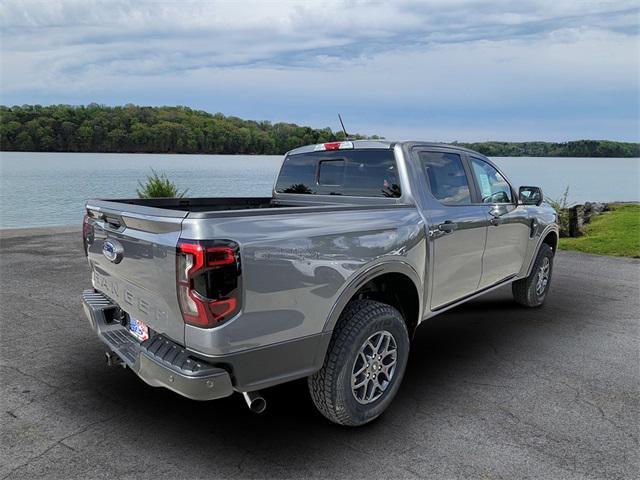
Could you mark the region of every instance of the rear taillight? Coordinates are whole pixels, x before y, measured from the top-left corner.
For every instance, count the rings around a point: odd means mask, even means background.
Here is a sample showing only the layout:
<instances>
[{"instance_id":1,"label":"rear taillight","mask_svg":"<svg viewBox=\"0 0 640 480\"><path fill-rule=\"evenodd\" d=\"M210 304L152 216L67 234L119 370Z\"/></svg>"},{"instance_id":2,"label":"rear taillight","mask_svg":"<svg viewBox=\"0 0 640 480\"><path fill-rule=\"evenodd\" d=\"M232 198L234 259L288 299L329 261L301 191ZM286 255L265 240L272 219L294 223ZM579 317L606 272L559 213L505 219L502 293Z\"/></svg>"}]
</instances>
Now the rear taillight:
<instances>
[{"instance_id":1,"label":"rear taillight","mask_svg":"<svg viewBox=\"0 0 640 480\"><path fill-rule=\"evenodd\" d=\"M183 317L185 323L203 328L210 328L216 326L237 313L240 307L240 261L238 245L233 242L217 241L212 242L204 241L181 240L177 247L177 286L179 303Z\"/></svg>"},{"instance_id":2,"label":"rear taillight","mask_svg":"<svg viewBox=\"0 0 640 480\"><path fill-rule=\"evenodd\" d=\"M88 247L93 243L94 239L94 234L93 227L89 219L90 219L89 215L85 213L83 220L82 232L83 238L83 248L86 257L88 254Z\"/></svg>"}]
</instances>

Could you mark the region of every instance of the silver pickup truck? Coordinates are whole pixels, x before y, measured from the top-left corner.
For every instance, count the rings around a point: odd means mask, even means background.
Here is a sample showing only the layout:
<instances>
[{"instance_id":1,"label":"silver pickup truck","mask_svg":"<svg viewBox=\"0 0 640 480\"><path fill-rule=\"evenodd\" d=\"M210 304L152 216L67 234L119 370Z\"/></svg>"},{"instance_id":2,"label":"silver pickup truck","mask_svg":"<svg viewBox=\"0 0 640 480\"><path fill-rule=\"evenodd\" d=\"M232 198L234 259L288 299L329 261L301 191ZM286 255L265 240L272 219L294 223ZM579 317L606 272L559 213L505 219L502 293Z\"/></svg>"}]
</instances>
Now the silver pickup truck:
<instances>
[{"instance_id":1,"label":"silver pickup truck","mask_svg":"<svg viewBox=\"0 0 640 480\"><path fill-rule=\"evenodd\" d=\"M261 389L307 376L311 398L319 411L330 420L345 425L360 425L375 419L389 406L401 383L409 355L410 340L420 322L501 286L511 283L515 301L529 308L542 305L548 292L558 240L557 216L537 187L514 187L494 164L481 154L452 146L419 142L347 141L301 147L286 154L271 198L221 198L88 200L83 227L84 247L92 273L92 288L84 292L84 308L92 327L108 348L107 362L128 367L150 385L165 387L194 400L210 400L241 392L253 411L262 411L266 405Z\"/></svg>"}]
</instances>

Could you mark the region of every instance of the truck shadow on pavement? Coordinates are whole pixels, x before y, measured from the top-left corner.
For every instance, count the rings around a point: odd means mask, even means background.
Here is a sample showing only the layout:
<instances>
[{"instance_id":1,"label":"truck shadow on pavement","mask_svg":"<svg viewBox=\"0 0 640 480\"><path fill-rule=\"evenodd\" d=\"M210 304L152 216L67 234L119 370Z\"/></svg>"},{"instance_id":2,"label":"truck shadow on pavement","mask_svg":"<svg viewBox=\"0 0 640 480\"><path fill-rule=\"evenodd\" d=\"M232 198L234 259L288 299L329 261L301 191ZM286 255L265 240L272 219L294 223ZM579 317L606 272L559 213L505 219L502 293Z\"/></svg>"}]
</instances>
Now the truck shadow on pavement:
<instances>
[{"instance_id":1,"label":"truck shadow on pavement","mask_svg":"<svg viewBox=\"0 0 640 480\"><path fill-rule=\"evenodd\" d=\"M229 435L241 425L250 430L260 430L277 425L277 429L269 434L277 438L284 426L304 430L305 425L316 427L323 426L327 429L355 430L331 424L315 411L307 391L306 380L299 380L262 391L268 403L264 414L253 414L248 409L239 393L227 398L209 402L192 401L164 389L147 386L133 373L117 367L110 368L100 365L90 375L92 386L102 392L107 391L109 399L122 405L133 417L160 420L167 426L168 419L174 419L178 428L194 433L206 434L215 423L216 428L234 427L225 434ZM513 301L504 297L478 300L426 321L418 330L413 340L411 354L403 384L390 411L400 408L395 403L401 403L404 397L410 397L436 384L441 385L448 381L457 382L469 367L479 363L486 365L495 361L497 351L510 342L519 329L526 329L525 321L534 321L529 319L514 323L510 318L516 315L527 316Z\"/></svg>"}]
</instances>

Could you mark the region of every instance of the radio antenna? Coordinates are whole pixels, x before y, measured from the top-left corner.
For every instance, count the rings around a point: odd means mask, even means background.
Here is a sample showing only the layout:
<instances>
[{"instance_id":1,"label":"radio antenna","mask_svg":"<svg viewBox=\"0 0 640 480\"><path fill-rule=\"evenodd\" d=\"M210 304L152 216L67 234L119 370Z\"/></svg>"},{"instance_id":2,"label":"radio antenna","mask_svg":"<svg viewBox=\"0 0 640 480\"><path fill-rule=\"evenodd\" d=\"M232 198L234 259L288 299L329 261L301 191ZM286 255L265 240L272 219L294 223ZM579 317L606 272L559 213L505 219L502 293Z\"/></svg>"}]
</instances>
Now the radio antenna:
<instances>
[{"instance_id":1,"label":"radio antenna","mask_svg":"<svg viewBox=\"0 0 640 480\"><path fill-rule=\"evenodd\" d=\"M338 113L339 120L341 124L342 128L343 131L345 136L345 140L349 140L349 136L346 130L342 119L340 114Z\"/></svg>"}]
</instances>

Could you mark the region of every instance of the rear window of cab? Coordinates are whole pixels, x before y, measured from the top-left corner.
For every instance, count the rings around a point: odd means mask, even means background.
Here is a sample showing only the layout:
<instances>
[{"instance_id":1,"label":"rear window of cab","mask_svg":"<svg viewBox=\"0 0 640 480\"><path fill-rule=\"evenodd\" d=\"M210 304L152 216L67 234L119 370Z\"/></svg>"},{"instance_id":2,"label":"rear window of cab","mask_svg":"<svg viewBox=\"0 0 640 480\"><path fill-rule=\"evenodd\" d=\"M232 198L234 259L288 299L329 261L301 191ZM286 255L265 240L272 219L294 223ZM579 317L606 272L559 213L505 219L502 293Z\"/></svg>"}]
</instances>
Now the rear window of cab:
<instances>
[{"instance_id":1,"label":"rear window of cab","mask_svg":"<svg viewBox=\"0 0 640 480\"><path fill-rule=\"evenodd\" d=\"M358 196L365 197L383 197L396 198L401 196L401 192L396 163L393 151L387 150L354 150L323 151L287 156L283 164L276 185L276 193Z\"/></svg>"}]
</instances>

